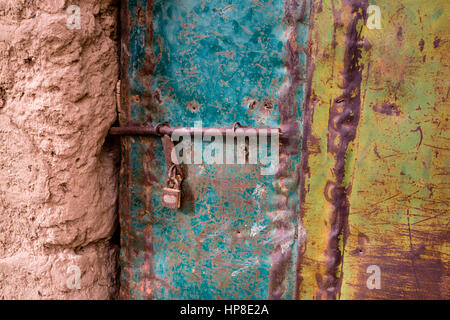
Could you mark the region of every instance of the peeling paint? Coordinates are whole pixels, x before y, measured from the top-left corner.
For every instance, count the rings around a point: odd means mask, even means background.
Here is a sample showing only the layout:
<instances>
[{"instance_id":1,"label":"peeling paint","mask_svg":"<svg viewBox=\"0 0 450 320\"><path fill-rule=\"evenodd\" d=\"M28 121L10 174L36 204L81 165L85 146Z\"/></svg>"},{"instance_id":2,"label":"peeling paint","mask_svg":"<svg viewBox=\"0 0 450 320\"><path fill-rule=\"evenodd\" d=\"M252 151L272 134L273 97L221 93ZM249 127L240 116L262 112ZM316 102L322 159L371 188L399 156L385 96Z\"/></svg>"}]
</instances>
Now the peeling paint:
<instances>
[{"instance_id":1,"label":"peeling paint","mask_svg":"<svg viewBox=\"0 0 450 320\"><path fill-rule=\"evenodd\" d=\"M312 1L310 19L310 42L308 50L308 67L305 103L301 179L301 221L306 233L306 240L299 241L297 298L305 299L448 299L448 273L446 269L448 252L446 224L448 219L444 189L447 185L445 164L448 160L444 145L446 141L441 126L448 121L448 108L443 108L447 91L443 81L448 81L448 72L440 72L448 58L447 50L438 50L428 44L443 37L446 22L433 16L435 10L448 8L442 0L431 3L412 1L397 3L378 1L384 21L396 23L382 23L383 29L370 30L364 26L367 1L343 0L339 1ZM367 266L379 266L381 274L381 289L370 290L367 286ZM427 146L427 139L433 139L437 143Z\"/></svg>"},{"instance_id":2,"label":"peeling paint","mask_svg":"<svg viewBox=\"0 0 450 320\"><path fill-rule=\"evenodd\" d=\"M129 52L122 64L122 86L124 109L121 126L132 126L169 121L171 126L191 126L200 119L207 127L229 127L236 122L253 127L283 127L288 132L281 147L280 164L274 176L261 176L256 165L184 165L183 198L181 211L172 212L160 205L160 191L166 175L162 151L158 139L142 136L123 138L121 209L122 256L122 297L136 299L210 299L223 298L246 299L290 299L294 296L297 225L298 169L301 140L300 136L305 64L304 44L307 36L305 21L308 1L237 2L232 4L223 0L176 2L156 1L129 1L122 14L124 52Z\"/></svg>"}]
</instances>

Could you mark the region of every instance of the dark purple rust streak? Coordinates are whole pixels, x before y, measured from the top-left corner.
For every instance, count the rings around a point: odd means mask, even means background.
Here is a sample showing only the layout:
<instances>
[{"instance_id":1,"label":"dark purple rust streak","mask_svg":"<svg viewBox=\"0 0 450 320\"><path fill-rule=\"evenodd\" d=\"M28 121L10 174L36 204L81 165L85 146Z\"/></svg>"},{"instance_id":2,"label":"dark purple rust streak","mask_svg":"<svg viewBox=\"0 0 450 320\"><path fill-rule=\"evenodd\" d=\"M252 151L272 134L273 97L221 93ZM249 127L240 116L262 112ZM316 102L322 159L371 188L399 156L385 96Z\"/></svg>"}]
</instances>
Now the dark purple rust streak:
<instances>
[{"instance_id":1,"label":"dark purple rust streak","mask_svg":"<svg viewBox=\"0 0 450 320\"><path fill-rule=\"evenodd\" d=\"M142 158L144 162L142 166L144 173L143 185L147 187L140 191L146 192L140 197L145 199L143 208L142 217L144 221L148 221L145 225L143 232L143 249L144 259L143 270L141 270L143 285L142 295L144 299L148 300L153 298L153 294L156 287L156 283L153 271L153 256L154 252L153 245L153 231L151 222L153 209L149 193L147 191L157 179L152 173L150 163L155 163L156 157L153 151L155 149L149 144L155 144L153 140L147 140L144 144L148 148ZM151 88L151 84L152 78L156 64L153 49L153 13L154 5L153 1L147 1L146 11L138 17L138 22L144 26L146 31L145 37L146 53L143 59L143 64L139 71L139 82L144 83L146 88ZM148 106L153 98L153 96L150 90L142 94L142 98L141 102ZM151 115L146 120L151 121Z\"/></svg>"},{"instance_id":2,"label":"dark purple rust streak","mask_svg":"<svg viewBox=\"0 0 450 320\"><path fill-rule=\"evenodd\" d=\"M306 0L303 0L301 8L300 5L300 0L285 0L285 14L283 19L288 29L288 39L284 47L284 60L290 81L290 85L282 89L278 103L281 120L280 125L283 135L281 138L280 153L280 163L275 176L277 179L289 177L290 160L292 156L298 155L299 149L299 126L297 120L297 105L296 96L300 85L304 80L302 77L302 67L300 63L300 57L299 53L301 49L297 41L297 24L304 19L306 7ZM271 258L271 263L268 299L281 299L285 291L284 285L287 269L290 263L292 256L292 249L282 249L282 243L274 242L274 251L270 254ZM277 205L278 210L282 210L286 212L280 225L275 230L275 234L274 239L285 239L282 234L286 234L292 226L292 221L295 210L295 203L290 203L287 196L280 194L280 199Z\"/></svg>"},{"instance_id":3,"label":"dark purple rust streak","mask_svg":"<svg viewBox=\"0 0 450 320\"><path fill-rule=\"evenodd\" d=\"M373 110L376 112L387 115L394 116L392 115L398 116L402 115L401 114L400 108L397 106L393 104L389 103L385 103L380 106L377 105L373 106Z\"/></svg>"},{"instance_id":4,"label":"dark purple rust streak","mask_svg":"<svg viewBox=\"0 0 450 320\"><path fill-rule=\"evenodd\" d=\"M145 38L146 50L143 58L143 62L142 66L139 71L139 81L145 85L145 88L150 88L141 94L141 102L146 109L150 108L157 113L158 113L158 110L154 110L152 109L160 104L154 102L160 99L160 95L159 91L153 93L150 89L152 86L153 76L157 61L153 48L153 36L154 38L153 21L154 16L153 12L154 6L154 1L147 1L147 5L145 15L143 13L140 21L142 20L143 27L146 29ZM145 122L151 123L153 119L152 118L152 114L148 113L148 117Z\"/></svg>"},{"instance_id":5,"label":"dark purple rust streak","mask_svg":"<svg viewBox=\"0 0 450 320\"><path fill-rule=\"evenodd\" d=\"M349 204L347 192L343 184L344 180L346 155L349 144L355 139L360 116L361 100L362 67L359 62L362 56L362 50L364 42L357 27L362 18L366 22L368 0L342 0L343 7L351 6L353 16L346 29L346 34L344 62L342 95L334 100L330 108L329 114L327 151L333 155L335 160L333 171L335 177L335 181L328 181L324 191L325 198L332 205L331 228L328 243L328 247L325 253L326 259L326 270L325 275L317 275L319 290L316 298L323 299L336 299L340 292L342 273L340 278L337 277L339 267L342 262L343 254L339 247L339 241L341 237L344 248L348 232L348 224Z\"/></svg>"},{"instance_id":6,"label":"dark purple rust streak","mask_svg":"<svg viewBox=\"0 0 450 320\"><path fill-rule=\"evenodd\" d=\"M306 192L305 177L310 174L308 162L310 151L308 146L311 139L311 128L313 121L314 106L311 105L312 85L312 81L315 67L312 61L312 47L313 43L312 38L312 31L314 27L314 22L316 7L316 1L312 0L311 1L309 20L308 40L307 59L307 78L303 111L303 141L301 155L300 187L299 212L298 217L299 227L301 227L305 209L304 205ZM299 299L300 295L300 286L303 279L301 275L301 270L304 244L299 238L297 254L296 277L295 299ZM322 0L317 8L318 12L322 11Z\"/></svg>"},{"instance_id":7,"label":"dark purple rust streak","mask_svg":"<svg viewBox=\"0 0 450 320\"><path fill-rule=\"evenodd\" d=\"M131 223L130 208L131 210L131 193L130 181L131 177L130 166L130 138L123 137L121 140L122 151L121 152L121 171L120 175L123 179L120 184L119 188L119 206L120 224L121 228L120 232L121 250L125 250L126 264L125 269L128 279L123 279L121 272L119 299L130 300L130 294L129 281L132 277L131 273L132 267L128 264L131 258L130 245L130 232L129 227ZM129 82L127 70L128 70L129 34L129 16L128 7L126 1L122 1L120 12L120 32L121 36L120 41L120 72L121 86L120 90L121 94L120 98L122 107L120 119L126 123L121 123L122 126L128 123L129 113Z\"/></svg>"}]
</instances>

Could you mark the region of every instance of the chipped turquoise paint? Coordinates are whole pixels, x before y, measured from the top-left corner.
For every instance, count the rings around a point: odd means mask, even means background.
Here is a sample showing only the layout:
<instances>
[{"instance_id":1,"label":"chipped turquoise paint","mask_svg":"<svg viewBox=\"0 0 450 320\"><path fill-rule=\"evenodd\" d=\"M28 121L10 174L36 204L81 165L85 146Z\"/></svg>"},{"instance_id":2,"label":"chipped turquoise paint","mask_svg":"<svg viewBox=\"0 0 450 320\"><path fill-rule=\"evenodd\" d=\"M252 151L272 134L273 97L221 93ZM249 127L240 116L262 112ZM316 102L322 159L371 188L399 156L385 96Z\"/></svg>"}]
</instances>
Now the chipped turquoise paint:
<instances>
[{"instance_id":1,"label":"chipped turquoise paint","mask_svg":"<svg viewBox=\"0 0 450 320\"><path fill-rule=\"evenodd\" d=\"M152 298L157 299L262 299L268 297L271 265L271 254L275 249L275 217L281 197L276 187L277 179L272 176L261 176L258 165L186 165L187 177L183 184L183 210L173 211L161 207L161 190L165 183L166 171L161 144L157 138L135 138L131 140L130 156L131 160L130 221L121 220L122 236L121 264L122 268L121 283L128 283L130 297L134 299ZM279 0L269 1L193 0L186 1L158 0L153 3L153 43L146 43L146 27L139 24L139 14L146 11L147 1L130 1L128 7L130 17L128 74L129 80L129 96L143 96L159 92L161 102L153 100L147 105L133 98L129 110L129 119L144 123L150 116L152 122L169 121L172 126L193 126L195 121L202 121L205 127L227 127L237 121L244 125L256 127L278 127L281 119L277 103L281 86L289 82L283 60L284 34L286 26L283 22L284 2ZM287 244L293 251L291 261L287 267L284 298L293 298L295 281L296 234L297 222L293 216L286 234ZM153 75L142 76L145 56L152 49L156 60ZM303 89L299 88L297 98L297 119L300 124ZM298 43L306 43L307 27L299 24ZM295 208L298 192L295 187L289 191L289 200ZM301 160L299 154L291 163L293 185L295 169ZM264 102L271 104L272 108L264 108ZM256 100L256 105L252 110L249 105Z\"/></svg>"},{"instance_id":2,"label":"chipped turquoise paint","mask_svg":"<svg viewBox=\"0 0 450 320\"><path fill-rule=\"evenodd\" d=\"M178 123L192 126L195 120L200 120L211 126L230 126L236 121L249 125L277 125L280 116L275 112L269 113L264 117L256 112L249 112L245 99L254 97L275 99L284 73L282 59L283 9L281 1L274 1L272 5L263 9L246 1L156 1L154 12L154 49L159 61L155 72L157 76L152 84L152 89L160 88L164 96L173 97L166 102L166 108L160 115L165 119L172 119ZM185 108L188 102L199 108L195 111Z\"/></svg>"}]
</instances>

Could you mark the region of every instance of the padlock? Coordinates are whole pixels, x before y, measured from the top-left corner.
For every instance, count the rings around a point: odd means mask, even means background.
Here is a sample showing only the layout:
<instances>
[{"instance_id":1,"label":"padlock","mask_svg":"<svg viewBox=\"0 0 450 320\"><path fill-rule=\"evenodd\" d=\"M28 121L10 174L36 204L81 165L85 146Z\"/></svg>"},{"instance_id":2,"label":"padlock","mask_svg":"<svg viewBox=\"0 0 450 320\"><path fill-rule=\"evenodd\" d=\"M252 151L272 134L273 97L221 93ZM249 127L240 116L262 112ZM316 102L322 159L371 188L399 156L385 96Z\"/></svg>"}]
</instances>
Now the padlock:
<instances>
[{"instance_id":1,"label":"padlock","mask_svg":"<svg viewBox=\"0 0 450 320\"><path fill-rule=\"evenodd\" d=\"M181 196L180 183L179 179L171 177L168 180L165 188L163 188L162 201L163 206L172 209L179 209L181 204ZM172 183L173 181L173 187L169 187L171 181Z\"/></svg>"}]
</instances>

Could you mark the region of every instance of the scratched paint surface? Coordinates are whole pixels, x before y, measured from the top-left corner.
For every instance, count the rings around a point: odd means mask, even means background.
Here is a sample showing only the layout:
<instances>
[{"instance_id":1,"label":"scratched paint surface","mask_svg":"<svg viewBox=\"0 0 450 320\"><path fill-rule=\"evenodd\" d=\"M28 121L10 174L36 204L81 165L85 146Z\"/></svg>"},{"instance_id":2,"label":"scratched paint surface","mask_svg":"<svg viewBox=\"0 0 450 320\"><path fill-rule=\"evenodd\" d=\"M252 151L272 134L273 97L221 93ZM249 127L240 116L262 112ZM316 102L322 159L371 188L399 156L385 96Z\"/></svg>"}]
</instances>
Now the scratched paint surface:
<instances>
[{"instance_id":1,"label":"scratched paint surface","mask_svg":"<svg viewBox=\"0 0 450 320\"><path fill-rule=\"evenodd\" d=\"M304 116L304 132L302 182L302 223L308 235L306 242L300 243L299 268L301 279L297 294L302 299L450 299L448 263L449 252L448 169L450 158L448 145L449 91L449 54L448 23L450 8L448 1L344 1L312 1L310 30L311 34L310 61L308 69L308 86ZM365 26L366 12L369 3L380 6L382 29L369 29ZM369 265L379 266L381 273L381 288L369 290L366 283L370 275L366 272Z\"/></svg>"},{"instance_id":2,"label":"scratched paint surface","mask_svg":"<svg viewBox=\"0 0 450 320\"><path fill-rule=\"evenodd\" d=\"M280 126L290 133L288 141L281 145L281 162L276 177L261 177L256 166L187 166L182 210L174 213L161 208L159 199L165 173L161 145L157 139L147 138L124 139L121 182L122 298L291 298L295 296L301 299L387 299L430 298L449 299L448 247L448 123L449 41L446 29L450 10L447 1L414 1L312 0L309 20L294 18L304 10L294 1L199 1L129 2L121 18L126 55L122 62L123 109L120 116L122 125L168 120L174 125L192 126L194 121L202 119L204 126L229 126L236 121L255 127ZM382 29L369 30L365 25L370 3L381 7ZM367 268L372 264L381 269L381 289L369 290ZM303 134L301 171L299 165L300 129ZM304 92L303 130L299 121ZM307 32L310 45L304 46ZM298 208L302 219L296 220Z\"/></svg>"},{"instance_id":3,"label":"scratched paint surface","mask_svg":"<svg viewBox=\"0 0 450 320\"><path fill-rule=\"evenodd\" d=\"M280 163L274 176L260 176L260 167L255 165L215 165L197 164L184 166L182 210L172 211L161 206L161 192L165 182L166 172L162 147L158 138L122 138L122 155L120 209L121 239L121 297L135 299L234 299L293 298L295 294L297 245L298 172L300 161L301 108L303 104L303 86L305 57L302 48L307 38L307 28L303 21L308 8L306 1L254 1L204 0L176 1L155 1L126 1L122 9L122 96L124 108L120 115L121 125L136 125L146 122L154 125L161 121L169 121L171 126L194 126L194 121L202 121L205 127L228 127L237 121L243 125L255 127L282 127L289 132L280 149Z\"/></svg>"}]
</instances>

